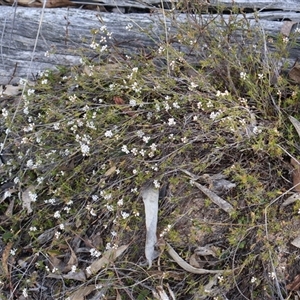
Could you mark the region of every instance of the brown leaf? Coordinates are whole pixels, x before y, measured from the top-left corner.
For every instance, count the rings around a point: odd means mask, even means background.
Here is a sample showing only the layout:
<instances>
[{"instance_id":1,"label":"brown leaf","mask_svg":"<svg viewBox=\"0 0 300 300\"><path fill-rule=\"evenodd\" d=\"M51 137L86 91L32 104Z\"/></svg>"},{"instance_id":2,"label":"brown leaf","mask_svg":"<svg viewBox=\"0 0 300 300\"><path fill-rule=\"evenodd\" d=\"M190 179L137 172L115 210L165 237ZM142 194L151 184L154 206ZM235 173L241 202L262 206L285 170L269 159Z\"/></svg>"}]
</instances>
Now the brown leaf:
<instances>
[{"instance_id":1,"label":"brown leaf","mask_svg":"<svg viewBox=\"0 0 300 300\"><path fill-rule=\"evenodd\" d=\"M296 160L293 158L291 158L291 164L292 164L294 168L293 167L292 175L294 191L299 192L300 192L300 163Z\"/></svg>"},{"instance_id":2,"label":"brown leaf","mask_svg":"<svg viewBox=\"0 0 300 300\"><path fill-rule=\"evenodd\" d=\"M90 268L91 274L95 274L96 273L101 269L106 266L114 262L128 247L128 245L124 245L117 248L118 249L113 249L113 248L105 252L101 258L93 262L90 266ZM90 274L88 274L88 278L89 276Z\"/></svg>"},{"instance_id":3,"label":"brown leaf","mask_svg":"<svg viewBox=\"0 0 300 300\"><path fill-rule=\"evenodd\" d=\"M70 300L84 300L86 296L87 296L92 292L95 290L95 285L89 285L84 287L83 287L78 290L77 291L73 293L69 296Z\"/></svg>"},{"instance_id":4,"label":"brown leaf","mask_svg":"<svg viewBox=\"0 0 300 300\"><path fill-rule=\"evenodd\" d=\"M291 79L297 83L300 83L300 62L297 61L299 60L296 60L292 68L289 72L288 74L290 79Z\"/></svg>"},{"instance_id":5,"label":"brown leaf","mask_svg":"<svg viewBox=\"0 0 300 300\"><path fill-rule=\"evenodd\" d=\"M12 249L13 243L11 242L9 242L6 246L2 254L2 266L4 273L5 276L8 277L9 277L8 262L8 261L10 254L10 250Z\"/></svg>"},{"instance_id":6,"label":"brown leaf","mask_svg":"<svg viewBox=\"0 0 300 300\"><path fill-rule=\"evenodd\" d=\"M121 97L115 96L113 98L114 103L118 105L123 105L126 103L124 101Z\"/></svg>"},{"instance_id":7,"label":"brown leaf","mask_svg":"<svg viewBox=\"0 0 300 300\"><path fill-rule=\"evenodd\" d=\"M296 24L296 22L288 21L284 21L282 26L280 30L281 31L279 32L287 37L289 36L291 31L294 24Z\"/></svg>"},{"instance_id":8,"label":"brown leaf","mask_svg":"<svg viewBox=\"0 0 300 300\"><path fill-rule=\"evenodd\" d=\"M114 165L112 166L105 172L104 176L107 177L113 174L116 170L116 166Z\"/></svg>"},{"instance_id":9,"label":"brown leaf","mask_svg":"<svg viewBox=\"0 0 300 300\"><path fill-rule=\"evenodd\" d=\"M294 279L293 282L287 285L286 284L286 289L292 291L296 291L300 289L300 274L297 274Z\"/></svg>"},{"instance_id":10,"label":"brown leaf","mask_svg":"<svg viewBox=\"0 0 300 300\"><path fill-rule=\"evenodd\" d=\"M75 253L69 244L67 243L71 252L71 254L68 262L66 266L64 267L63 272L64 273L69 272L72 268L72 266L76 266L78 265L78 261L77 257Z\"/></svg>"}]
</instances>

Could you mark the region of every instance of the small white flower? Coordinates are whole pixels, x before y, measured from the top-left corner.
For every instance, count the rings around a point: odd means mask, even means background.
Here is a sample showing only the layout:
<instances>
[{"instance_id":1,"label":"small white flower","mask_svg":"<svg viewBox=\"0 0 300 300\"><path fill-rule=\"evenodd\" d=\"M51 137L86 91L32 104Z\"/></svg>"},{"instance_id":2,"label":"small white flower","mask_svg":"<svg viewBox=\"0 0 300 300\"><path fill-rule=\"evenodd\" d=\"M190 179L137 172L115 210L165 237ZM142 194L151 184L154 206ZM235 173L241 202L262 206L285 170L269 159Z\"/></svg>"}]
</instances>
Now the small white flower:
<instances>
[{"instance_id":1,"label":"small white flower","mask_svg":"<svg viewBox=\"0 0 300 300\"><path fill-rule=\"evenodd\" d=\"M10 250L10 254L13 256L15 256L15 255L17 251L17 250L18 249L14 248Z\"/></svg>"},{"instance_id":2,"label":"small white flower","mask_svg":"<svg viewBox=\"0 0 300 300\"><path fill-rule=\"evenodd\" d=\"M94 248L92 248L91 250L90 248L90 253L92 257L96 257L97 258L101 256L101 252Z\"/></svg>"},{"instance_id":3,"label":"small white flower","mask_svg":"<svg viewBox=\"0 0 300 300\"><path fill-rule=\"evenodd\" d=\"M33 89L28 89L27 94L29 96L35 93L35 90Z\"/></svg>"},{"instance_id":4,"label":"small white flower","mask_svg":"<svg viewBox=\"0 0 300 300\"><path fill-rule=\"evenodd\" d=\"M169 118L168 121L168 125L171 126L176 125L175 119L173 118Z\"/></svg>"},{"instance_id":5,"label":"small white flower","mask_svg":"<svg viewBox=\"0 0 300 300\"><path fill-rule=\"evenodd\" d=\"M107 130L109 131L106 131L104 135L106 136L104 137L109 137L109 138L113 137L113 132L111 130Z\"/></svg>"},{"instance_id":6,"label":"small white flower","mask_svg":"<svg viewBox=\"0 0 300 300\"><path fill-rule=\"evenodd\" d=\"M245 72L240 72L240 78L243 80L245 80L247 75Z\"/></svg>"},{"instance_id":7,"label":"small white flower","mask_svg":"<svg viewBox=\"0 0 300 300\"><path fill-rule=\"evenodd\" d=\"M283 37L283 43L287 44L289 42L289 38L287 37Z\"/></svg>"},{"instance_id":8,"label":"small white flower","mask_svg":"<svg viewBox=\"0 0 300 300\"><path fill-rule=\"evenodd\" d=\"M98 195L92 195L92 199L93 201L97 201L99 199Z\"/></svg>"},{"instance_id":9,"label":"small white flower","mask_svg":"<svg viewBox=\"0 0 300 300\"><path fill-rule=\"evenodd\" d=\"M117 204L118 206L122 206L124 203L123 198L122 198L118 200Z\"/></svg>"},{"instance_id":10,"label":"small white flower","mask_svg":"<svg viewBox=\"0 0 300 300\"><path fill-rule=\"evenodd\" d=\"M117 233L114 231L112 231L111 234L114 238L115 237L117 236Z\"/></svg>"},{"instance_id":11,"label":"small white flower","mask_svg":"<svg viewBox=\"0 0 300 300\"><path fill-rule=\"evenodd\" d=\"M48 83L48 79L44 79L41 81L41 85L42 83L43 85Z\"/></svg>"},{"instance_id":12,"label":"small white flower","mask_svg":"<svg viewBox=\"0 0 300 300\"><path fill-rule=\"evenodd\" d=\"M2 115L5 120L8 116L8 112L6 108L3 108L2 111Z\"/></svg>"},{"instance_id":13,"label":"small white flower","mask_svg":"<svg viewBox=\"0 0 300 300\"><path fill-rule=\"evenodd\" d=\"M126 153L127 154L131 153L130 152L127 147L126 145L123 145L121 149L121 151Z\"/></svg>"},{"instance_id":14,"label":"small white flower","mask_svg":"<svg viewBox=\"0 0 300 300\"><path fill-rule=\"evenodd\" d=\"M265 74L258 74L258 77L261 81L263 79L264 75Z\"/></svg>"},{"instance_id":15,"label":"small white flower","mask_svg":"<svg viewBox=\"0 0 300 300\"><path fill-rule=\"evenodd\" d=\"M131 215L129 213L122 211L121 214L122 218L125 219L129 217Z\"/></svg>"},{"instance_id":16,"label":"small white flower","mask_svg":"<svg viewBox=\"0 0 300 300\"><path fill-rule=\"evenodd\" d=\"M252 277L250 282L253 283L254 283L258 280L257 279L256 277Z\"/></svg>"},{"instance_id":17,"label":"small white flower","mask_svg":"<svg viewBox=\"0 0 300 300\"><path fill-rule=\"evenodd\" d=\"M90 152L89 154L90 148L87 144L81 143L80 147L81 145L81 151L84 157L85 156L89 156Z\"/></svg>"},{"instance_id":18,"label":"small white flower","mask_svg":"<svg viewBox=\"0 0 300 300\"><path fill-rule=\"evenodd\" d=\"M142 138L145 134L142 130L138 130L136 133L139 138Z\"/></svg>"},{"instance_id":19,"label":"small white flower","mask_svg":"<svg viewBox=\"0 0 300 300\"><path fill-rule=\"evenodd\" d=\"M145 136L142 138L145 143L148 143L150 139L150 136Z\"/></svg>"},{"instance_id":20,"label":"small white flower","mask_svg":"<svg viewBox=\"0 0 300 300\"><path fill-rule=\"evenodd\" d=\"M137 103L135 99L131 99L129 102L129 105L133 107L134 107L138 104Z\"/></svg>"},{"instance_id":21,"label":"small white flower","mask_svg":"<svg viewBox=\"0 0 300 300\"><path fill-rule=\"evenodd\" d=\"M29 229L29 231L35 232L36 230L37 232L37 228L35 226L31 226Z\"/></svg>"},{"instance_id":22,"label":"small white flower","mask_svg":"<svg viewBox=\"0 0 300 300\"><path fill-rule=\"evenodd\" d=\"M215 120L220 114L220 112L216 111L218 112L211 112L210 117L210 119Z\"/></svg>"},{"instance_id":23,"label":"small white flower","mask_svg":"<svg viewBox=\"0 0 300 300\"><path fill-rule=\"evenodd\" d=\"M56 211L54 214L54 218L56 218L57 219L61 217L60 211Z\"/></svg>"},{"instance_id":24,"label":"small white flower","mask_svg":"<svg viewBox=\"0 0 300 300\"><path fill-rule=\"evenodd\" d=\"M94 41L90 44L90 48L94 49L94 50L98 48L99 46L99 44Z\"/></svg>"},{"instance_id":25,"label":"small white flower","mask_svg":"<svg viewBox=\"0 0 300 300\"><path fill-rule=\"evenodd\" d=\"M155 188L158 189L160 188L160 182L159 184L158 180L154 180L153 183Z\"/></svg>"},{"instance_id":26,"label":"small white flower","mask_svg":"<svg viewBox=\"0 0 300 300\"><path fill-rule=\"evenodd\" d=\"M77 269L76 265L72 265L71 272L74 273L75 273Z\"/></svg>"},{"instance_id":27,"label":"small white flower","mask_svg":"<svg viewBox=\"0 0 300 300\"><path fill-rule=\"evenodd\" d=\"M130 23L128 23L125 28L127 29L125 30L131 31L131 30L133 27L134 26Z\"/></svg>"},{"instance_id":28,"label":"small white flower","mask_svg":"<svg viewBox=\"0 0 300 300\"><path fill-rule=\"evenodd\" d=\"M269 278L270 276L273 280L277 277L276 276L275 272L269 272L268 275L269 273Z\"/></svg>"},{"instance_id":29,"label":"small white flower","mask_svg":"<svg viewBox=\"0 0 300 300\"><path fill-rule=\"evenodd\" d=\"M22 294L24 298L28 298L28 293L26 288L23 288L22 293Z\"/></svg>"}]
</instances>

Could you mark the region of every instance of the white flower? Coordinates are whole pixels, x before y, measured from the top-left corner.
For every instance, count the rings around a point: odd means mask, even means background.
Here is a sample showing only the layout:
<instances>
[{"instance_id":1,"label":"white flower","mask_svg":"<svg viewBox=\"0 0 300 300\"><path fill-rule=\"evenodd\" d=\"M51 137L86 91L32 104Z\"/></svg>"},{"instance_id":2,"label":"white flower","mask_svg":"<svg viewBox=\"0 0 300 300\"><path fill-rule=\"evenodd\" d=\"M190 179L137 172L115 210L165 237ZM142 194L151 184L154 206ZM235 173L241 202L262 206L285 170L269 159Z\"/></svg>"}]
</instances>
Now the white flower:
<instances>
[{"instance_id":1,"label":"white flower","mask_svg":"<svg viewBox=\"0 0 300 300\"><path fill-rule=\"evenodd\" d=\"M56 211L54 214L54 218L58 218L57 219L61 217L60 211Z\"/></svg>"},{"instance_id":2,"label":"white flower","mask_svg":"<svg viewBox=\"0 0 300 300\"><path fill-rule=\"evenodd\" d=\"M122 211L121 214L122 218L124 219L128 218L130 214L126 212Z\"/></svg>"},{"instance_id":3,"label":"white flower","mask_svg":"<svg viewBox=\"0 0 300 300\"><path fill-rule=\"evenodd\" d=\"M113 136L113 132L111 130L107 130L109 131L106 131L104 135L106 136L104 137L108 137L111 138Z\"/></svg>"},{"instance_id":4,"label":"white flower","mask_svg":"<svg viewBox=\"0 0 300 300\"><path fill-rule=\"evenodd\" d=\"M99 44L94 41L90 44L90 48L94 49L94 50L99 47Z\"/></svg>"},{"instance_id":5,"label":"white flower","mask_svg":"<svg viewBox=\"0 0 300 300\"><path fill-rule=\"evenodd\" d=\"M240 72L240 77L243 81L244 80L246 79L246 75L248 75L244 72Z\"/></svg>"},{"instance_id":6,"label":"white flower","mask_svg":"<svg viewBox=\"0 0 300 300\"><path fill-rule=\"evenodd\" d=\"M216 111L218 112L211 112L210 117L210 119L215 120L220 114L220 112Z\"/></svg>"},{"instance_id":7,"label":"white flower","mask_svg":"<svg viewBox=\"0 0 300 300\"><path fill-rule=\"evenodd\" d=\"M119 201L118 199L117 205L119 206L122 206L124 202L122 197Z\"/></svg>"},{"instance_id":8,"label":"white flower","mask_svg":"<svg viewBox=\"0 0 300 300\"><path fill-rule=\"evenodd\" d=\"M158 180L154 180L153 183L155 188L158 189L160 188L160 182L159 184Z\"/></svg>"},{"instance_id":9,"label":"white flower","mask_svg":"<svg viewBox=\"0 0 300 300\"><path fill-rule=\"evenodd\" d=\"M173 105L173 107L178 109L179 108L181 107L179 106L178 102L175 102L171 105Z\"/></svg>"},{"instance_id":10,"label":"white flower","mask_svg":"<svg viewBox=\"0 0 300 300\"><path fill-rule=\"evenodd\" d=\"M148 143L150 139L150 136L145 136L142 138L145 143Z\"/></svg>"},{"instance_id":11,"label":"white flower","mask_svg":"<svg viewBox=\"0 0 300 300\"><path fill-rule=\"evenodd\" d=\"M48 79L43 79L41 82L41 84L47 84L48 83Z\"/></svg>"},{"instance_id":12,"label":"white flower","mask_svg":"<svg viewBox=\"0 0 300 300\"><path fill-rule=\"evenodd\" d=\"M145 134L142 130L138 130L136 133L139 138L142 138Z\"/></svg>"},{"instance_id":13,"label":"white flower","mask_svg":"<svg viewBox=\"0 0 300 300\"><path fill-rule=\"evenodd\" d=\"M77 268L76 265L72 265L71 272L74 273L75 273Z\"/></svg>"},{"instance_id":14,"label":"white flower","mask_svg":"<svg viewBox=\"0 0 300 300\"><path fill-rule=\"evenodd\" d=\"M83 156L87 156L91 153L89 153L90 149L91 148L87 145L83 143L81 143L80 147L81 145L81 151L83 155Z\"/></svg>"},{"instance_id":15,"label":"white flower","mask_svg":"<svg viewBox=\"0 0 300 300\"><path fill-rule=\"evenodd\" d=\"M92 248L91 250L90 248L90 253L92 257L96 257L97 258L101 256L101 252L94 248Z\"/></svg>"},{"instance_id":16,"label":"white flower","mask_svg":"<svg viewBox=\"0 0 300 300\"><path fill-rule=\"evenodd\" d=\"M27 94L29 96L35 93L35 90L33 89L28 89Z\"/></svg>"},{"instance_id":17,"label":"white flower","mask_svg":"<svg viewBox=\"0 0 300 300\"><path fill-rule=\"evenodd\" d=\"M28 194L31 201L32 202L36 202L37 196L37 194L30 191L29 192Z\"/></svg>"},{"instance_id":18,"label":"white flower","mask_svg":"<svg viewBox=\"0 0 300 300\"><path fill-rule=\"evenodd\" d=\"M14 248L10 250L10 254L13 256L15 256L17 250L18 249Z\"/></svg>"},{"instance_id":19,"label":"white flower","mask_svg":"<svg viewBox=\"0 0 300 300\"><path fill-rule=\"evenodd\" d=\"M150 147L152 151L156 151L157 149L157 145L154 143L153 142L150 146Z\"/></svg>"},{"instance_id":20,"label":"white flower","mask_svg":"<svg viewBox=\"0 0 300 300\"><path fill-rule=\"evenodd\" d=\"M171 126L176 125L175 119L173 118L169 118L168 121L168 125Z\"/></svg>"},{"instance_id":21,"label":"white flower","mask_svg":"<svg viewBox=\"0 0 300 300\"><path fill-rule=\"evenodd\" d=\"M134 26L130 23L128 23L126 27L125 26L126 30L130 31L133 27Z\"/></svg>"},{"instance_id":22,"label":"white flower","mask_svg":"<svg viewBox=\"0 0 300 300\"><path fill-rule=\"evenodd\" d=\"M34 165L33 160L31 159L27 161L26 165L28 168L32 168Z\"/></svg>"},{"instance_id":23,"label":"white flower","mask_svg":"<svg viewBox=\"0 0 300 300\"><path fill-rule=\"evenodd\" d=\"M98 195L92 195L92 199L93 201L97 201L99 199Z\"/></svg>"},{"instance_id":24,"label":"white flower","mask_svg":"<svg viewBox=\"0 0 300 300\"><path fill-rule=\"evenodd\" d=\"M264 75L265 74L258 74L258 77L261 81L263 79Z\"/></svg>"},{"instance_id":25,"label":"white flower","mask_svg":"<svg viewBox=\"0 0 300 300\"><path fill-rule=\"evenodd\" d=\"M129 105L133 107L134 107L138 104L137 103L135 99L131 99L129 102Z\"/></svg>"},{"instance_id":26,"label":"white flower","mask_svg":"<svg viewBox=\"0 0 300 300\"><path fill-rule=\"evenodd\" d=\"M252 277L250 282L253 283L255 283L257 279L256 277Z\"/></svg>"},{"instance_id":27,"label":"white flower","mask_svg":"<svg viewBox=\"0 0 300 300\"><path fill-rule=\"evenodd\" d=\"M123 145L121 149L121 151L126 153L127 154L131 153L130 152L127 147L126 145Z\"/></svg>"},{"instance_id":28,"label":"white flower","mask_svg":"<svg viewBox=\"0 0 300 300\"><path fill-rule=\"evenodd\" d=\"M5 120L8 116L8 112L6 108L3 108L2 111L2 115Z\"/></svg>"},{"instance_id":29,"label":"white flower","mask_svg":"<svg viewBox=\"0 0 300 300\"><path fill-rule=\"evenodd\" d=\"M23 288L22 293L23 297L28 298L28 296L27 289L25 288Z\"/></svg>"},{"instance_id":30,"label":"white flower","mask_svg":"<svg viewBox=\"0 0 300 300\"><path fill-rule=\"evenodd\" d=\"M37 228L35 226L31 226L29 229L29 231L33 231L31 232L37 231Z\"/></svg>"}]
</instances>

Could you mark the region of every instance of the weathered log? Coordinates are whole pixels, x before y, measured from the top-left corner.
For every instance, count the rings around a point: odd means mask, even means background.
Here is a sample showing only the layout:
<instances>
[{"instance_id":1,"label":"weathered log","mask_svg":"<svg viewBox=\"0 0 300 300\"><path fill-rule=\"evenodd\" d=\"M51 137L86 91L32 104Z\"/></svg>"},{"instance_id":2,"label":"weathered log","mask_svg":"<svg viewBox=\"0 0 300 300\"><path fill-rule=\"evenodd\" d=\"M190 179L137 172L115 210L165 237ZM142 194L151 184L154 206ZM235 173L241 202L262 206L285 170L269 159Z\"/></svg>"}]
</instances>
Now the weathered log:
<instances>
[{"instance_id":1,"label":"weathered log","mask_svg":"<svg viewBox=\"0 0 300 300\"><path fill-rule=\"evenodd\" d=\"M80 63L80 55L75 51L82 47L88 50L92 40L91 28L99 28L105 24L113 37L110 42L114 44L125 53L134 53L158 47L159 39L164 37L163 17L160 13L150 14L127 14L101 13L94 11L71 8L51 9L40 9L19 7L15 9L11 7L0 7L1 12L0 16L1 46L0 84L6 84L10 82L16 82L21 78L31 77L39 71L49 68L53 68L57 65L72 65ZM287 19L296 22L300 21L300 14L289 12L274 12L273 14L267 13L260 13L259 25L268 35L276 37L285 23L280 20ZM300 56L300 47L293 47L290 52L290 57L293 61ZM248 14L248 20L254 26L258 25L254 15ZM187 16L180 13L177 17L177 22L186 22ZM174 29L171 17L166 23L168 28ZM126 29L129 23L133 26L131 32ZM213 18L208 15L201 18ZM41 24L38 36L39 24ZM267 15L264 21L264 14ZM34 47L36 41L36 49Z\"/></svg>"}]
</instances>

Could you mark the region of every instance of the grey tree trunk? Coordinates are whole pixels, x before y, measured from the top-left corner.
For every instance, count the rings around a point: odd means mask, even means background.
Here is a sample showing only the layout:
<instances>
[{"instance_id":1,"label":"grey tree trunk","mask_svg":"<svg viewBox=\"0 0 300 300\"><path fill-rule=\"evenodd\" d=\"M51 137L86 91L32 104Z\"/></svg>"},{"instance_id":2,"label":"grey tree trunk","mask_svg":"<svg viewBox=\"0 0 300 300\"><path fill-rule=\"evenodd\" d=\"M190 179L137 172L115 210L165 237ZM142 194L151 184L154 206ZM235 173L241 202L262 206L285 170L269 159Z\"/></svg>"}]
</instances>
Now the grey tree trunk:
<instances>
[{"instance_id":1,"label":"grey tree trunk","mask_svg":"<svg viewBox=\"0 0 300 300\"><path fill-rule=\"evenodd\" d=\"M0 6L0 26L1 38L0 61L0 84L18 82L19 78L34 77L37 72L60 65L67 66L79 64L80 60L80 53L79 48L85 49L88 56L90 52L90 45L92 41L92 29L99 29L103 24L107 26L108 31L112 33L112 39L108 41L125 54L149 51L151 49L158 49L160 41L164 41L165 35L164 17L161 13L143 14L131 14L103 13L95 11L72 8L47 9L23 7L14 8L12 7ZM289 26L295 28L300 17L297 13L285 11L277 12L263 12L259 14L260 18L259 24L266 34L275 38L282 30ZM176 32L176 25L171 17L166 20L169 36ZM297 45L290 50L290 58L292 62L300 56L300 49ZM176 22L183 23L187 21L187 15L178 13ZM254 14L248 14L247 18L253 26L258 26ZM201 15L202 19L211 19L212 15ZM132 26L131 31L127 30L128 26ZM98 42L101 36L99 32L97 39ZM288 24L284 20L292 20Z\"/></svg>"}]
</instances>

